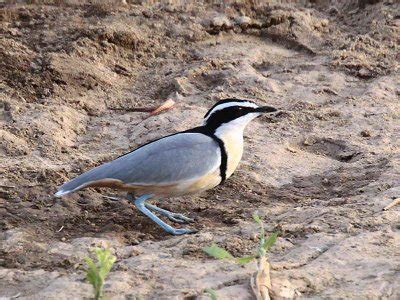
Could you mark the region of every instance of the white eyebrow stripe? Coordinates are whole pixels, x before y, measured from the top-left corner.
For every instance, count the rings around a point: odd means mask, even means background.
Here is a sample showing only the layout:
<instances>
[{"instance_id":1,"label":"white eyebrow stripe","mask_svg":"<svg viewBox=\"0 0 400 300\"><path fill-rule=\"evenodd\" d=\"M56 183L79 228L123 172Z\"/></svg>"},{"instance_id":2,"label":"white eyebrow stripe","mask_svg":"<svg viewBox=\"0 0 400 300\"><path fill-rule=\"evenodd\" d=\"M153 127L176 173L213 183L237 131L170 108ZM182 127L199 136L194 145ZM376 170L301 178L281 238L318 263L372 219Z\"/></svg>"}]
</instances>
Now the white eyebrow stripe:
<instances>
[{"instance_id":1,"label":"white eyebrow stripe","mask_svg":"<svg viewBox=\"0 0 400 300\"><path fill-rule=\"evenodd\" d=\"M227 102L229 103L224 103L219 105L214 108L204 120L205 121L207 121L215 112L229 107L236 106L249 107L253 108L257 108L259 106L254 103L250 102Z\"/></svg>"}]
</instances>

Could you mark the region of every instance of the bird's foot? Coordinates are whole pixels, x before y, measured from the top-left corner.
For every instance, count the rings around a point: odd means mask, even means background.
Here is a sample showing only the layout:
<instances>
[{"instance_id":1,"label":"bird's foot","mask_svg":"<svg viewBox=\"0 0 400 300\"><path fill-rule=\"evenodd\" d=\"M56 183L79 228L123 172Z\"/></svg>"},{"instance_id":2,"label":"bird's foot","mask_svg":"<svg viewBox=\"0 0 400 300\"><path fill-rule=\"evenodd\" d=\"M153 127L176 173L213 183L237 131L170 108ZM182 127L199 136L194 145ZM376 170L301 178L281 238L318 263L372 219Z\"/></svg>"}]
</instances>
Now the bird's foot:
<instances>
[{"instance_id":1,"label":"bird's foot","mask_svg":"<svg viewBox=\"0 0 400 300\"><path fill-rule=\"evenodd\" d=\"M147 203L143 204L149 209L157 212L164 216L165 216L172 221L177 223L181 223L194 222L194 220L188 217L187 217L180 213L176 213L163 209L151 204Z\"/></svg>"},{"instance_id":2,"label":"bird's foot","mask_svg":"<svg viewBox=\"0 0 400 300\"><path fill-rule=\"evenodd\" d=\"M194 222L194 220L179 213L170 213L165 215L172 221L178 223L183 223Z\"/></svg>"},{"instance_id":3,"label":"bird's foot","mask_svg":"<svg viewBox=\"0 0 400 300\"><path fill-rule=\"evenodd\" d=\"M153 196L150 194L146 194L136 199L135 199L133 195L129 194L127 198L131 201L134 201L135 206L144 214L157 224L167 232L173 235L180 235L193 233L197 232L197 230L181 228L177 229L166 223L153 213L151 210L153 210L167 217L172 220L180 223L184 222L193 221L193 220L180 214L171 212L160 208L154 205L146 203L146 199L147 200Z\"/></svg>"},{"instance_id":4,"label":"bird's foot","mask_svg":"<svg viewBox=\"0 0 400 300\"><path fill-rule=\"evenodd\" d=\"M181 229L172 228L172 230L168 232L174 235L177 235L190 234L199 232L197 230L181 228Z\"/></svg>"}]
</instances>

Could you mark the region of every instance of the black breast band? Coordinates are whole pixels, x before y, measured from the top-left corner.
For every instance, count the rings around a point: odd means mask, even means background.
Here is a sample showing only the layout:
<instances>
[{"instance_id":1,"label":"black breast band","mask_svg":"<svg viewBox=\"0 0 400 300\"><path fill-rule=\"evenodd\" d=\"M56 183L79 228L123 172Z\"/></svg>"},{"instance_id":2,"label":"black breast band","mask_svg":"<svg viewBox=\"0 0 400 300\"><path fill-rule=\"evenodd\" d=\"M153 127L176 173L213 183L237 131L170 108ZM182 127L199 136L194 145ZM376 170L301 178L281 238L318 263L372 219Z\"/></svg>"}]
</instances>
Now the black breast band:
<instances>
[{"instance_id":1,"label":"black breast band","mask_svg":"<svg viewBox=\"0 0 400 300\"><path fill-rule=\"evenodd\" d=\"M221 155L220 174L221 180L220 184L223 184L226 179L226 175L227 169L228 158L225 146L223 141L215 135L214 130L210 130L210 129L204 126L194 128L183 132L188 133L201 133L206 135L210 137L215 140L218 144L220 149Z\"/></svg>"}]
</instances>

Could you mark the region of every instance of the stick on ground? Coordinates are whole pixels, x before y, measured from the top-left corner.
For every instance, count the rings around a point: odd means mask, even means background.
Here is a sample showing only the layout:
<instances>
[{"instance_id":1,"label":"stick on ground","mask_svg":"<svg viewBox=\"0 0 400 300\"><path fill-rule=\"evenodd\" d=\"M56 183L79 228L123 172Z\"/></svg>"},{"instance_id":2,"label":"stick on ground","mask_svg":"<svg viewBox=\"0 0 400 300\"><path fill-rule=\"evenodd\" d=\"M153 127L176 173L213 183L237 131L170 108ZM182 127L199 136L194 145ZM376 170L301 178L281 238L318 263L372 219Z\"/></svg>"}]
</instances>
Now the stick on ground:
<instances>
[{"instance_id":1,"label":"stick on ground","mask_svg":"<svg viewBox=\"0 0 400 300\"><path fill-rule=\"evenodd\" d=\"M398 199L393 200L390 204L383 208L384 211L386 211L395 206L400 204L400 198L396 198Z\"/></svg>"}]
</instances>

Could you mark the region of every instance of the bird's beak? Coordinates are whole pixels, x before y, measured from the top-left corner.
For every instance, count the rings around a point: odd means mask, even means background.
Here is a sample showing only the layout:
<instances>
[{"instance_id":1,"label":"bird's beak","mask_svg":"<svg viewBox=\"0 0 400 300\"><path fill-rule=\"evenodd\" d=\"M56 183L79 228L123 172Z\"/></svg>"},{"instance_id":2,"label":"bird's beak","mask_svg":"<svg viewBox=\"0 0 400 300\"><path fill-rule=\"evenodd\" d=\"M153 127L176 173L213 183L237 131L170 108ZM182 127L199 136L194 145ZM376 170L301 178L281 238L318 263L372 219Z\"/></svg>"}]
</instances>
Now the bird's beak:
<instances>
[{"instance_id":1,"label":"bird's beak","mask_svg":"<svg viewBox=\"0 0 400 300\"><path fill-rule=\"evenodd\" d=\"M259 107L255 109L256 112L261 113L267 113L276 112L277 110L276 108L269 106L261 106L263 107Z\"/></svg>"}]
</instances>

